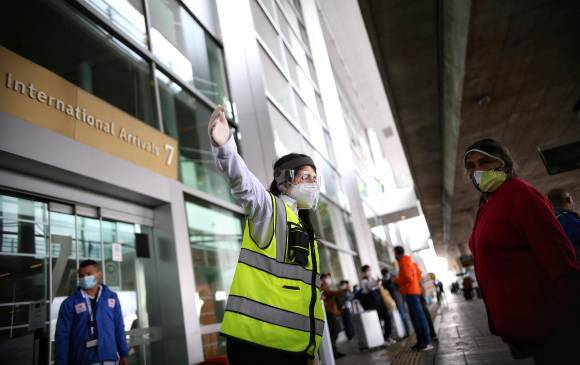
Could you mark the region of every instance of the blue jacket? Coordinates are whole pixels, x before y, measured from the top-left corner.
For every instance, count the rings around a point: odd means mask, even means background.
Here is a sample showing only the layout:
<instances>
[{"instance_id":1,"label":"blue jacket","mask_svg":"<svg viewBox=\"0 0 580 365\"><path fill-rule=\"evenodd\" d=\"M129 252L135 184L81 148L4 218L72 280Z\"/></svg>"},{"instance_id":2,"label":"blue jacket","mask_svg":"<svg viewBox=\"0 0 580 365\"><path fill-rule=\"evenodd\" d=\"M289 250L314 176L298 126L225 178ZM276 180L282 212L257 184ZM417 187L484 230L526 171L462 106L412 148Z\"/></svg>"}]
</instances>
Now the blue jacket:
<instances>
[{"instance_id":1,"label":"blue jacket","mask_svg":"<svg viewBox=\"0 0 580 365\"><path fill-rule=\"evenodd\" d=\"M116 361L121 357L126 357L128 353L121 307L116 293L112 291L106 286L101 284L101 293L96 305L94 316L96 323L96 331L98 338L98 346L88 349L86 347L86 341L91 339L90 328L90 316L86 300L83 296L80 288L63 302L60 308L56 329L55 338L56 353L55 355L56 365L85 365L106 361Z\"/></svg>"},{"instance_id":2,"label":"blue jacket","mask_svg":"<svg viewBox=\"0 0 580 365\"><path fill-rule=\"evenodd\" d=\"M578 214L574 212L562 209L557 209L555 212L558 220L562 226L564 231L576 250L577 256L580 254L580 218Z\"/></svg>"}]
</instances>

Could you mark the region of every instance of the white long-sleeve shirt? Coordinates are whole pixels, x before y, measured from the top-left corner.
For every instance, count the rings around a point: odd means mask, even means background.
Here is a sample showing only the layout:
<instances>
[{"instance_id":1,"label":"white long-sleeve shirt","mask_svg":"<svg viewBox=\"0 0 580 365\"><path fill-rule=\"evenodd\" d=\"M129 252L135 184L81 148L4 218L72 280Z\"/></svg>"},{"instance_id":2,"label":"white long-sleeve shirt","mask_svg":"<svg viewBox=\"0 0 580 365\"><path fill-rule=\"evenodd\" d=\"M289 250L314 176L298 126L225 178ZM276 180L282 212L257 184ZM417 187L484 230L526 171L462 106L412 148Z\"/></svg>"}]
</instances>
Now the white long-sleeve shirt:
<instances>
[{"instance_id":1,"label":"white long-sleeve shirt","mask_svg":"<svg viewBox=\"0 0 580 365\"><path fill-rule=\"evenodd\" d=\"M248 168L239 153L232 135L224 145L217 147L211 147L217 167L224 175L230 186L233 195L240 200L242 207L247 211L248 217L252 220L251 230L251 234L254 239L258 240L257 244L261 247L267 246L273 234L273 207L271 197L269 193L264 186ZM298 214L296 200L284 194L280 194L280 198L293 210L295 214Z\"/></svg>"}]
</instances>

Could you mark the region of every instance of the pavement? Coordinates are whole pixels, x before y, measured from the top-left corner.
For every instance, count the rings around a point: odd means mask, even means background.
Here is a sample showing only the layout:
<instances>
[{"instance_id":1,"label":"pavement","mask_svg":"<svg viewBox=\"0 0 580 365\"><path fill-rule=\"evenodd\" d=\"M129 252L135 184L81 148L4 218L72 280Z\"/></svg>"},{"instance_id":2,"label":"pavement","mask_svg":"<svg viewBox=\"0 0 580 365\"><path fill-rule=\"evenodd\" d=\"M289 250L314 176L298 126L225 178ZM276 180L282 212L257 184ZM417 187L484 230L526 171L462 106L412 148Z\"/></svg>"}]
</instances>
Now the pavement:
<instances>
[{"instance_id":1,"label":"pavement","mask_svg":"<svg viewBox=\"0 0 580 365\"><path fill-rule=\"evenodd\" d=\"M337 345L339 351L348 355L336 361L336 365L468 365L534 365L532 359L515 360L511 357L508 346L498 337L491 335L488 329L486 312L482 300L476 298L467 302L463 297L458 295L449 294L441 306L435 305L430 308L434 319L434 325L439 339L434 350L423 352L410 351L410 347L416 343L414 335L393 345L368 352L359 352L356 336L352 341L347 341L342 332Z\"/></svg>"}]
</instances>

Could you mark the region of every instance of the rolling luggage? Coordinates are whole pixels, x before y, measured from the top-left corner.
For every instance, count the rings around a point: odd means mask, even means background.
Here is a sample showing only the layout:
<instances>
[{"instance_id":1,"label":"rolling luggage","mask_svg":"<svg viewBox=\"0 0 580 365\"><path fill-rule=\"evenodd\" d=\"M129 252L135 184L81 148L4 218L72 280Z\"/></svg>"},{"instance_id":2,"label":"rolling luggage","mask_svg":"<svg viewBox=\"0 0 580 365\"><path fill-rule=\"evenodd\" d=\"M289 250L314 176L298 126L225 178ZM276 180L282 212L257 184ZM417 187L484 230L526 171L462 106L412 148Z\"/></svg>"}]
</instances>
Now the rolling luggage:
<instances>
[{"instance_id":1,"label":"rolling luggage","mask_svg":"<svg viewBox=\"0 0 580 365\"><path fill-rule=\"evenodd\" d=\"M356 335L357 336L360 350L368 350L383 346L385 342L384 340L383 333L378 314L376 310L370 310L357 313L353 313L352 318L354 324Z\"/></svg>"}]
</instances>

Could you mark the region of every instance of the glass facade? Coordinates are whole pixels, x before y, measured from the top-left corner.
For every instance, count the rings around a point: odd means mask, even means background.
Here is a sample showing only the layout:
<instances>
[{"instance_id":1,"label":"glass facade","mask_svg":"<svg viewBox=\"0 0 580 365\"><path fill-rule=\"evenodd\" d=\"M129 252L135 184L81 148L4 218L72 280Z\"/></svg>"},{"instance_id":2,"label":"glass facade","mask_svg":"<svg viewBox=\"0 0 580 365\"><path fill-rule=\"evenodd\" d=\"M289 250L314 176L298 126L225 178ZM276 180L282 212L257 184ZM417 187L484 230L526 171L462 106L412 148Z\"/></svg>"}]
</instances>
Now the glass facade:
<instances>
[{"instance_id":1,"label":"glass facade","mask_svg":"<svg viewBox=\"0 0 580 365\"><path fill-rule=\"evenodd\" d=\"M29 4L21 2L10 2L5 4L5 14L10 14L12 19L18 19L19 26L15 27L13 22L3 22L0 26L0 44L8 49L57 74L70 82L152 126L156 126L154 92L150 67L146 60L114 37L102 27L84 17L76 10L64 2L40 0ZM42 42L38 41L38 29L51 29L42 34Z\"/></svg>"},{"instance_id":2,"label":"glass facade","mask_svg":"<svg viewBox=\"0 0 580 365\"><path fill-rule=\"evenodd\" d=\"M218 44L202 27L193 17L187 8L183 7L178 0L149 0L151 15L151 42L154 55L180 78L198 90L217 104L229 105L229 101L222 50Z\"/></svg>"},{"instance_id":3,"label":"glass facade","mask_svg":"<svg viewBox=\"0 0 580 365\"><path fill-rule=\"evenodd\" d=\"M227 201L233 201L221 175L217 174L212 160L207 133L206 123L213 107L218 104L225 104L229 118L233 116L229 96L222 47L220 41L206 31L191 14L191 10L175 0L149 0L145 3L137 0L114 1L110 0L88 0L73 6L63 2L41 0L32 4L9 2L6 10L13 18L22 20L21 26L13 28L8 21L0 25L0 44L42 66L148 124L163 131L179 141L179 177L184 184ZM102 24L84 15L83 7L103 18ZM43 42L36 42L38 28L52 30L44 35ZM151 29L146 28L144 4L149 7ZM216 16L215 5L207 4L208 17Z\"/></svg>"},{"instance_id":4,"label":"glass facade","mask_svg":"<svg viewBox=\"0 0 580 365\"><path fill-rule=\"evenodd\" d=\"M223 318L227 296L234 274L241 246L243 231L243 216L201 201L187 201L186 207L188 230L194 269L196 285L196 306L202 327L221 323ZM216 329L214 333L206 333L203 338L204 353L206 357L222 354L224 347Z\"/></svg>"}]
</instances>

